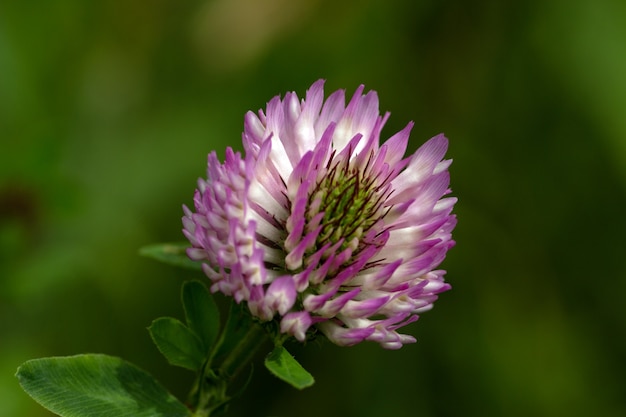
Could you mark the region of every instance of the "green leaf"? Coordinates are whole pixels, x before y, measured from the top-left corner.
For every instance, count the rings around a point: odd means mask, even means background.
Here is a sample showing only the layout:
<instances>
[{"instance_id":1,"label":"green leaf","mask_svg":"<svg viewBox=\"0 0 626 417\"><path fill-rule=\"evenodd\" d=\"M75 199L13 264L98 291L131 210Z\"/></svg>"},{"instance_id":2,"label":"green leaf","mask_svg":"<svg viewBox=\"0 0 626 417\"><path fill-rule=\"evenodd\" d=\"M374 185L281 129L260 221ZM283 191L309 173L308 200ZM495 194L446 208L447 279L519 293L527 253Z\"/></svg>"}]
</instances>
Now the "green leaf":
<instances>
[{"instance_id":1,"label":"green leaf","mask_svg":"<svg viewBox=\"0 0 626 417\"><path fill-rule=\"evenodd\" d=\"M202 348L202 343L193 332L177 319L166 317L155 319L148 329L153 340L159 350L166 358L170 364L196 371L202 366L206 355Z\"/></svg>"},{"instance_id":2,"label":"green leaf","mask_svg":"<svg viewBox=\"0 0 626 417\"><path fill-rule=\"evenodd\" d=\"M191 417L190 413L185 406L163 388L152 376L135 366L121 359L101 354L90 354L67 357L55 357L31 360L19 367L16 375L23 389L42 406L63 417Z\"/></svg>"},{"instance_id":3,"label":"green leaf","mask_svg":"<svg viewBox=\"0 0 626 417\"><path fill-rule=\"evenodd\" d=\"M139 251L140 255L152 258L159 261L172 265L188 269L198 270L202 270L202 263L190 260L186 253L186 249L190 247L189 242L179 242L175 243L167 243L155 244L142 247Z\"/></svg>"},{"instance_id":4,"label":"green leaf","mask_svg":"<svg viewBox=\"0 0 626 417\"><path fill-rule=\"evenodd\" d=\"M208 352L215 342L219 333L220 325L219 311L215 302L204 284L199 281L192 281L183 283L182 296L187 325L192 332L197 336L202 343L204 352Z\"/></svg>"},{"instance_id":5,"label":"green leaf","mask_svg":"<svg viewBox=\"0 0 626 417\"><path fill-rule=\"evenodd\" d=\"M314 384L314 377L302 367L285 348L281 346L277 346L268 356L265 361L266 368L274 375L298 389L304 389Z\"/></svg>"}]
</instances>

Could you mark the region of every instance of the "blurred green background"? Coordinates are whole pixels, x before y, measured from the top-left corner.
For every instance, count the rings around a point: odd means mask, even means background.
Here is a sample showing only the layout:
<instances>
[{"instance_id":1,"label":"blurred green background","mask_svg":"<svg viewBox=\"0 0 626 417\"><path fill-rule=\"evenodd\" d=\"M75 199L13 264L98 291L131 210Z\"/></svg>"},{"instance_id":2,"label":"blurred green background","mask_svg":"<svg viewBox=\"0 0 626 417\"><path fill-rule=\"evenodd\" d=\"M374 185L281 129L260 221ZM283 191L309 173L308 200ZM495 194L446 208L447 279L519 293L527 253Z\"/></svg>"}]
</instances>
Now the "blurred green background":
<instances>
[{"instance_id":1,"label":"blurred green background","mask_svg":"<svg viewBox=\"0 0 626 417\"><path fill-rule=\"evenodd\" d=\"M626 416L626 257L624 204L626 200L626 3L620 0L483 1L391 0L334 1L328 0L96 1L70 0L21 2L8 0L0 8L0 416L50 417L22 391L13 375L18 365L29 358L96 351L121 356L148 370L180 398L189 390L192 374L169 367L154 348L145 329L159 315L183 316L178 294L182 281L198 276L138 257L138 247L153 242L181 240L181 204L190 204L196 179L205 173L206 154L215 148L222 157L226 146L240 148L244 112L261 108L272 96L294 90L301 95L318 77L327 79L326 92L345 87L350 95L360 83L379 92L382 110L393 113L383 133L386 138L414 119L411 150L442 130L449 137L453 193L458 197L456 245L443 264L453 288L409 330L419 342L392 353L369 343L346 349L324 344L290 348L318 380L314 387L300 393L272 378L260 365L243 401L234 405L232 416L561 416Z\"/></svg>"}]
</instances>

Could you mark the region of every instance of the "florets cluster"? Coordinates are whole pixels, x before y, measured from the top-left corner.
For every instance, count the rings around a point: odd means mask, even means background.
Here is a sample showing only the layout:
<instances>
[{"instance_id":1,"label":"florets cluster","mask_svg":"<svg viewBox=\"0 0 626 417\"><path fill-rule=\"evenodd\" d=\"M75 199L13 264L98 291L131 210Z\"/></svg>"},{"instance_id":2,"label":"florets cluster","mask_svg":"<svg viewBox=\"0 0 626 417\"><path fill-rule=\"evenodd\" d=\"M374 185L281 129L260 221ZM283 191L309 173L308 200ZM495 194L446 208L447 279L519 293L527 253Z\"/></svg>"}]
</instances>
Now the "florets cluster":
<instances>
[{"instance_id":1,"label":"florets cluster","mask_svg":"<svg viewBox=\"0 0 626 417\"><path fill-rule=\"evenodd\" d=\"M183 231L193 246L187 253L192 259L204 262L204 271L212 282L211 290L231 296L238 302L246 302L252 314L263 321L278 320L281 331L303 341L311 329L318 329L337 345L351 345L366 340L378 342L385 348L394 349L415 341L412 336L398 333L397 329L416 320L421 312L430 309L438 294L450 288L443 278L445 271L436 269L454 243L450 236L457 219L450 213L457 199L443 196L449 193L449 160L443 160L448 140L442 135L432 138L409 157L404 158L412 123L380 145L380 132L390 114L379 115L377 94L371 91L364 95L360 86L346 107L343 89L324 99L322 80L311 86L302 102L294 93L272 99L264 112L246 113L243 137L244 155L227 148L224 164L219 162L215 152L209 153L207 179L200 179L194 200L195 212L184 206Z\"/></svg>"}]
</instances>

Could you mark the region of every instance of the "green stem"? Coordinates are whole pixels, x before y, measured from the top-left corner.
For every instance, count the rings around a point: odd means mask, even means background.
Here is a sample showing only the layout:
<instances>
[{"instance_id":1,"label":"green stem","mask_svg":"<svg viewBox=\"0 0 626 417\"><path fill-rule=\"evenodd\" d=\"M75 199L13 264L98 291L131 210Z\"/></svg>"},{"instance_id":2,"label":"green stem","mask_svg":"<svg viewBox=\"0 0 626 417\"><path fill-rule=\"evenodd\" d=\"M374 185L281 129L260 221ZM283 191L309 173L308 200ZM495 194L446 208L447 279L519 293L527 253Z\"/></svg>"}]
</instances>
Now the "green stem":
<instances>
[{"instance_id":1,"label":"green stem","mask_svg":"<svg viewBox=\"0 0 626 417\"><path fill-rule=\"evenodd\" d=\"M269 337L261 326L255 323L251 323L250 329L235 347L231 351L219 367L220 373L222 373L229 376L232 381L251 360L258 349L265 341Z\"/></svg>"},{"instance_id":2,"label":"green stem","mask_svg":"<svg viewBox=\"0 0 626 417\"><path fill-rule=\"evenodd\" d=\"M200 371L189 398L195 398L195 410L191 417L210 417L214 411L224 407L231 398L227 392L229 387L244 368L249 364L257 350L269 336L260 325L251 320L248 319L238 323L248 325L245 333L235 327L231 328L228 323L212 353ZM231 310L231 316L228 320L235 319L233 315L236 310ZM236 340L235 344L229 346L232 340ZM230 334L229 330L235 332ZM227 349L225 352L221 349ZM219 353L218 357L214 356Z\"/></svg>"}]
</instances>

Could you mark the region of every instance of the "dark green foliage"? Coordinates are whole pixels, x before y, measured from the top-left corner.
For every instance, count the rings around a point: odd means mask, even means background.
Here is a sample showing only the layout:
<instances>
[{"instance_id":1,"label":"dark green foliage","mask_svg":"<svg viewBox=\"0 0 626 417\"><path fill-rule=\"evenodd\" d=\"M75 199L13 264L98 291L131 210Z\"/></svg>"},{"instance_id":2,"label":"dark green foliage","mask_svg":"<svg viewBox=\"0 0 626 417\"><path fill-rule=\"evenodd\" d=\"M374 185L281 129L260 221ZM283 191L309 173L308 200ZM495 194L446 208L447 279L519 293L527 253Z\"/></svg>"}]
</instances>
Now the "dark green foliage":
<instances>
[{"instance_id":1,"label":"dark green foliage","mask_svg":"<svg viewBox=\"0 0 626 417\"><path fill-rule=\"evenodd\" d=\"M43 406L63 417L189 417L190 413L184 405L171 395L149 374L121 359L104 355L85 354L69 357L59 357L30 360L18 368L17 377L24 390Z\"/></svg>"}]
</instances>

